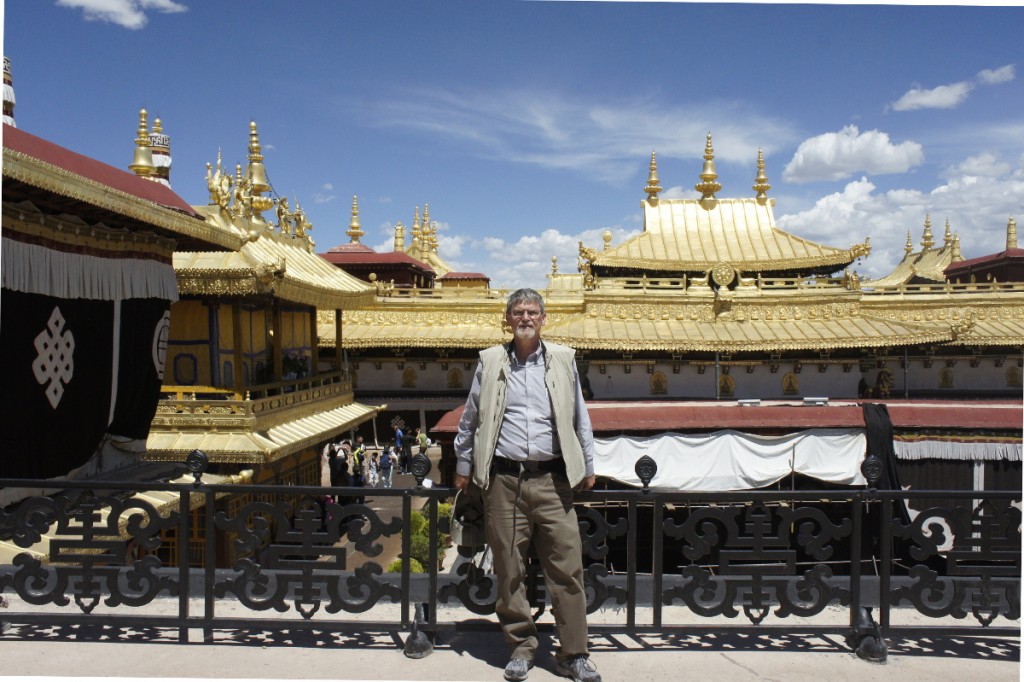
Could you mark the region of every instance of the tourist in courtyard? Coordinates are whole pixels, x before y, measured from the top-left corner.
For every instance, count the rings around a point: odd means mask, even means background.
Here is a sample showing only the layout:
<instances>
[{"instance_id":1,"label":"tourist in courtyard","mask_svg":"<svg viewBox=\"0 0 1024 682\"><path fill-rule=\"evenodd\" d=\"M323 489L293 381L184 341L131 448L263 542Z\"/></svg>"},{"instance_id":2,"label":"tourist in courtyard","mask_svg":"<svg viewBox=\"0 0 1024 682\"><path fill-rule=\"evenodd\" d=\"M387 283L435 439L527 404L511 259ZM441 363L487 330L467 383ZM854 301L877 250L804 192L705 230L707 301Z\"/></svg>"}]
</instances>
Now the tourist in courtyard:
<instances>
[{"instance_id":1,"label":"tourist in courtyard","mask_svg":"<svg viewBox=\"0 0 1024 682\"><path fill-rule=\"evenodd\" d=\"M541 563L558 630L557 672L579 682L600 682L601 678L588 655L587 607L580 534L573 502L573 489L590 490L595 483L593 434L575 363L574 349L541 341L541 330L546 321L543 298L533 289L519 289L507 299L505 320L514 333L512 342L482 350L454 444L457 461L455 484L460 491L473 484L482 490L485 513L485 535L493 553L493 565L498 584L496 612L512 655L503 674L511 682L526 680L538 647L538 631L527 594L526 561L532 544Z\"/></svg>"}]
</instances>

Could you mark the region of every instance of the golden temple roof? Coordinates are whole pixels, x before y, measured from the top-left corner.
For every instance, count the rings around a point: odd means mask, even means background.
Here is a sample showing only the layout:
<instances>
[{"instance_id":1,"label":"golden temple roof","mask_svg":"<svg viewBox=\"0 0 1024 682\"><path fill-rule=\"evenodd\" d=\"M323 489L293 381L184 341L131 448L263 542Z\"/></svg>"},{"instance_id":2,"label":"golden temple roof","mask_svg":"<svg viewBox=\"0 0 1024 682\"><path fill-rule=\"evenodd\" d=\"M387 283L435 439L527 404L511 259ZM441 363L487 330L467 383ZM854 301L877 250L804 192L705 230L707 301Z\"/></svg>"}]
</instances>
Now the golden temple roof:
<instances>
[{"instance_id":1,"label":"golden temple roof","mask_svg":"<svg viewBox=\"0 0 1024 682\"><path fill-rule=\"evenodd\" d=\"M879 279L871 280L873 286L885 286L923 281L944 282L946 278L944 271L952 262L961 260L959 238L952 234L949 222L946 223L944 242L941 247L935 248L931 228L930 216L926 216L920 251L914 251L910 233L908 232L904 258L891 273Z\"/></svg>"},{"instance_id":2,"label":"golden temple roof","mask_svg":"<svg viewBox=\"0 0 1024 682\"><path fill-rule=\"evenodd\" d=\"M897 346L931 342L939 343L948 341L954 337L948 326L902 323L862 316L839 319L800 319L701 321L653 318L630 319L576 316L545 327L544 338L574 346L577 350L656 351L710 351L733 352L748 351L833 350L843 348L877 347L882 340L887 345Z\"/></svg>"},{"instance_id":3,"label":"golden temple roof","mask_svg":"<svg viewBox=\"0 0 1024 682\"><path fill-rule=\"evenodd\" d=\"M870 251L869 243L854 245L847 249L832 248L809 241L783 231L776 227L771 201L760 201L754 198L722 199L659 199L642 201L644 213L644 231L620 245L597 253L592 260L593 267L635 269L648 271L705 272L723 262L744 273L764 273L842 268Z\"/></svg>"},{"instance_id":4,"label":"golden temple roof","mask_svg":"<svg viewBox=\"0 0 1024 682\"><path fill-rule=\"evenodd\" d=\"M308 250L307 242L271 229L264 229L256 240L246 242L238 252L174 253L174 266L181 295L251 295L269 293L286 300L325 309L363 306L373 301L375 288L339 269Z\"/></svg>"}]
</instances>

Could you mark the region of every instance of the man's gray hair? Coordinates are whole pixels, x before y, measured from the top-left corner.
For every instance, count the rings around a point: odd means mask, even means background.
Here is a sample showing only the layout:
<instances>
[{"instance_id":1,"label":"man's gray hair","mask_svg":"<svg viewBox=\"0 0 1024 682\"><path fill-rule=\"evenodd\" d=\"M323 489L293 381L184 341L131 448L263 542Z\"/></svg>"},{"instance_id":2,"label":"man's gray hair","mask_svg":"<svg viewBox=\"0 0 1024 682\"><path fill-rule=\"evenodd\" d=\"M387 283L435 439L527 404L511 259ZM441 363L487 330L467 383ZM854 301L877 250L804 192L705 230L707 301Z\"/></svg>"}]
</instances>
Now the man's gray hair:
<instances>
[{"instance_id":1,"label":"man's gray hair","mask_svg":"<svg viewBox=\"0 0 1024 682\"><path fill-rule=\"evenodd\" d=\"M531 288L520 288L509 295L506 306L506 315L509 315L517 304L528 303L538 305L542 316L545 310L544 302L542 296L535 290Z\"/></svg>"}]
</instances>

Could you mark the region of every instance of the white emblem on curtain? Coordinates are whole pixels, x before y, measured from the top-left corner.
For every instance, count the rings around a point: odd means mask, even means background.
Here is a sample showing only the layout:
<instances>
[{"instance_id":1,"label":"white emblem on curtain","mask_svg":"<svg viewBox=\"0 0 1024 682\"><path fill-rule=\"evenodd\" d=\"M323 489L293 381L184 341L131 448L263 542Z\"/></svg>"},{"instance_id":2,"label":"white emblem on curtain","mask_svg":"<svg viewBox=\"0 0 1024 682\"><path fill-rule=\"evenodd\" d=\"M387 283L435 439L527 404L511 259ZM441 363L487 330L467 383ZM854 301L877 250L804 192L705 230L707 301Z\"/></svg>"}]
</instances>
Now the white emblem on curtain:
<instances>
[{"instance_id":1,"label":"white emblem on curtain","mask_svg":"<svg viewBox=\"0 0 1024 682\"><path fill-rule=\"evenodd\" d=\"M45 394L52 407L56 409L64 393L64 385L70 382L73 377L74 367L73 357L75 345L74 336L70 331L64 329L65 320L58 307L55 306L47 324L47 328L34 338L34 345L38 354L32 364L33 373L40 385L46 385Z\"/></svg>"},{"instance_id":2,"label":"white emblem on curtain","mask_svg":"<svg viewBox=\"0 0 1024 682\"><path fill-rule=\"evenodd\" d=\"M154 334L152 348L152 357L155 370L160 381L163 381L165 368L169 330L170 312L166 311L163 316L157 323Z\"/></svg>"}]
</instances>

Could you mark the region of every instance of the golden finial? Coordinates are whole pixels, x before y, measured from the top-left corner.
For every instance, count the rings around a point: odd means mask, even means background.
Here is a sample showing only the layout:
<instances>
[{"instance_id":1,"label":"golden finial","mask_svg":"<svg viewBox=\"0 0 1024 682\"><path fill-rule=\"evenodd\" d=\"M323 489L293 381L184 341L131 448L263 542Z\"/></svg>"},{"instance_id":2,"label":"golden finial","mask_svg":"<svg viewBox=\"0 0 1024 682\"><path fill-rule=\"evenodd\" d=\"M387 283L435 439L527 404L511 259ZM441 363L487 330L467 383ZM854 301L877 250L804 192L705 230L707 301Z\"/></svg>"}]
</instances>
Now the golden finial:
<instances>
[{"instance_id":1,"label":"golden finial","mask_svg":"<svg viewBox=\"0 0 1024 682\"><path fill-rule=\"evenodd\" d=\"M263 163L263 158L257 130L257 125L255 121L251 120L249 126L250 131L249 136L250 137L248 159L249 163L248 174L251 181L250 188L254 195L271 190Z\"/></svg>"},{"instance_id":2,"label":"golden finial","mask_svg":"<svg viewBox=\"0 0 1024 682\"><path fill-rule=\"evenodd\" d=\"M553 255L551 259L552 265L551 274L558 274L558 257Z\"/></svg>"},{"instance_id":3,"label":"golden finial","mask_svg":"<svg viewBox=\"0 0 1024 682\"><path fill-rule=\"evenodd\" d=\"M952 234L950 222L948 217L945 222L944 239L944 247L948 247L951 243L952 239Z\"/></svg>"},{"instance_id":4,"label":"golden finial","mask_svg":"<svg viewBox=\"0 0 1024 682\"><path fill-rule=\"evenodd\" d=\"M396 252L400 251L404 252L405 248L404 242L405 238L405 229L403 224L401 221L397 221L394 230L394 245L393 247Z\"/></svg>"},{"instance_id":5,"label":"golden finial","mask_svg":"<svg viewBox=\"0 0 1024 682\"><path fill-rule=\"evenodd\" d=\"M953 245L951 257L951 261L959 261L963 260L960 245L960 239L958 234L954 234L953 239Z\"/></svg>"},{"instance_id":6,"label":"golden finial","mask_svg":"<svg viewBox=\"0 0 1024 682\"><path fill-rule=\"evenodd\" d=\"M425 204L424 207L423 217L422 224L422 230L425 234L430 222L429 217L429 204Z\"/></svg>"},{"instance_id":7,"label":"golden finial","mask_svg":"<svg viewBox=\"0 0 1024 682\"><path fill-rule=\"evenodd\" d=\"M412 246L422 248L422 230L419 212L419 207L416 207L413 226L411 230L412 238Z\"/></svg>"},{"instance_id":8,"label":"golden finial","mask_svg":"<svg viewBox=\"0 0 1024 682\"><path fill-rule=\"evenodd\" d=\"M361 237L364 233L361 228L359 220L359 212L357 196L355 194L352 201L351 218L349 228L346 233L350 237L351 243L358 244Z\"/></svg>"},{"instance_id":9,"label":"golden finial","mask_svg":"<svg viewBox=\"0 0 1024 682\"><path fill-rule=\"evenodd\" d=\"M906 242L905 247L905 252L908 257L913 251L913 244L912 240L911 231L908 229Z\"/></svg>"},{"instance_id":10,"label":"golden finial","mask_svg":"<svg viewBox=\"0 0 1024 682\"><path fill-rule=\"evenodd\" d=\"M426 250L436 253L438 249L438 244L437 233L438 233L436 221L432 223L430 232L428 240L428 249Z\"/></svg>"},{"instance_id":11,"label":"golden finial","mask_svg":"<svg viewBox=\"0 0 1024 682\"><path fill-rule=\"evenodd\" d=\"M757 192L756 199L759 203L765 203L767 200L767 193L771 188L765 170L763 150L759 148L758 152L757 167L757 175L755 179L755 183L752 189Z\"/></svg>"},{"instance_id":12,"label":"golden finial","mask_svg":"<svg viewBox=\"0 0 1024 682\"><path fill-rule=\"evenodd\" d=\"M714 151L712 143L712 134L709 132L706 139L703 170L700 176L702 182L695 185L695 189L702 193L701 200L715 199L715 193L721 190L721 184L716 181L718 176L715 169L714 158Z\"/></svg>"},{"instance_id":13,"label":"golden finial","mask_svg":"<svg viewBox=\"0 0 1024 682\"><path fill-rule=\"evenodd\" d=\"M1006 241L1006 250L1019 248L1018 247L1016 224L1014 217L1010 216L1007 226Z\"/></svg>"},{"instance_id":14,"label":"golden finial","mask_svg":"<svg viewBox=\"0 0 1024 682\"><path fill-rule=\"evenodd\" d=\"M604 247L603 251L607 251L611 249L612 234L610 230L605 230L602 236L603 240Z\"/></svg>"},{"instance_id":15,"label":"golden finial","mask_svg":"<svg viewBox=\"0 0 1024 682\"><path fill-rule=\"evenodd\" d=\"M657 201L659 192L661 192L663 188L660 186L657 171L656 154L652 150L649 168L649 176L645 190L648 197L648 201L653 204Z\"/></svg>"},{"instance_id":16,"label":"golden finial","mask_svg":"<svg viewBox=\"0 0 1024 682\"><path fill-rule=\"evenodd\" d=\"M133 160L129 167L132 172L141 177L149 177L155 174L156 170L152 156L152 151L150 145L150 134L148 129L147 116L147 112L144 108L139 111L139 123L137 131L137 136L135 140L135 148Z\"/></svg>"},{"instance_id":17,"label":"golden finial","mask_svg":"<svg viewBox=\"0 0 1024 682\"><path fill-rule=\"evenodd\" d=\"M930 215L926 215L926 219L924 225L924 229L921 244L924 249L929 249L934 245L934 241L931 226Z\"/></svg>"}]
</instances>

